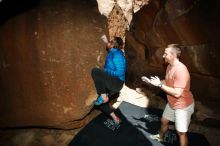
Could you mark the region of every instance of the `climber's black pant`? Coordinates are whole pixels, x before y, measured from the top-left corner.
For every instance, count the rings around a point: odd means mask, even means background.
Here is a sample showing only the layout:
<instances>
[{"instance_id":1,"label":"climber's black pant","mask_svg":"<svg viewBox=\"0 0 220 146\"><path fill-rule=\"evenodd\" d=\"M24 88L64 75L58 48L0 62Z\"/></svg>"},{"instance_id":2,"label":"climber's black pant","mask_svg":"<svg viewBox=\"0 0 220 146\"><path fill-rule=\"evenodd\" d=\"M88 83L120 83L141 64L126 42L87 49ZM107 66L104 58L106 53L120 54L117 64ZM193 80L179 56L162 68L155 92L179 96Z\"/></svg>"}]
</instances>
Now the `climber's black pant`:
<instances>
[{"instance_id":1,"label":"climber's black pant","mask_svg":"<svg viewBox=\"0 0 220 146\"><path fill-rule=\"evenodd\" d=\"M93 68L91 74L94 81L95 86L97 91L97 95L98 93L99 95L104 93L108 94L109 99L110 101L111 96L117 93L122 89L124 83L125 82L117 78L110 75L103 71L98 68ZM109 114L113 112L113 110L109 105L108 103L103 103L105 104L100 105L100 108L104 113Z\"/></svg>"}]
</instances>

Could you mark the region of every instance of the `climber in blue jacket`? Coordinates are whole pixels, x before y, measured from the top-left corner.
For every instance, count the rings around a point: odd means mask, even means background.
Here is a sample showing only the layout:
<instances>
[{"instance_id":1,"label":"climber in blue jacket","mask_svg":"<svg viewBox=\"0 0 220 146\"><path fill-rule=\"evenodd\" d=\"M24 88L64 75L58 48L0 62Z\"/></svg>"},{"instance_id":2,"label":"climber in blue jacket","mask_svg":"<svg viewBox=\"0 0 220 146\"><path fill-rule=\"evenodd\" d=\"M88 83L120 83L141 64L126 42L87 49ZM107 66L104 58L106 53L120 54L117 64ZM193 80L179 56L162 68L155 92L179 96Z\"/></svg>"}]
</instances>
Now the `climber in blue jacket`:
<instances>
[{"instance_id":1,"label":"climber in blue jacket","mask_svg":"<svg viewBox=\"0 0 220 146\"><path fill-rule=\"evenodd\" d=\"M122 88L125 81L126 63L126 61L124 53L122 50L123 46L123 40L119 37L114 37L107 45L108 53L106 57L104 68L104 70L102 70L98 68L93 68L92 71L92 76L97 91L98 97L96 101L93 103L97 106L100 106L100 109L105 113L111 116L115 123L119 124L121 121L119 117L115 115L114 110L109 106L108 102L112 95L119 93L119 92Z\"/></svg>"}]
</instances>

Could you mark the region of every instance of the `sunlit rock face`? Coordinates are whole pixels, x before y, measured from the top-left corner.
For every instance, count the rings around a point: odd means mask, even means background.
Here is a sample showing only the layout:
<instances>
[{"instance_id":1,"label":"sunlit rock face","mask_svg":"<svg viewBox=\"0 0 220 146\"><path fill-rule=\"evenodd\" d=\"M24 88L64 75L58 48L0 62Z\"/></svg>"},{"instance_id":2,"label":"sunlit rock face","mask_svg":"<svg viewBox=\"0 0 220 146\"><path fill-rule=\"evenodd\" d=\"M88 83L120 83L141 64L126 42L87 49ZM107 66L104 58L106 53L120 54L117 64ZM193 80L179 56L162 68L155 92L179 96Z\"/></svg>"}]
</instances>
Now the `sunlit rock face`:
<instances>
[{"instance_id":1,"label":"sunlit rock face","mask_svg":"<svg viewBox=\"0 0 220 146\"><path fill-rule=\"evenodd\" d=\"M67 0L63 1L44 0L39 2L35 7L25 11L12 17L8 17L0 26L0 46L1 50L0 61L0 128L34 126L38 127L75 128L82 126L86 120L85 117L91 110L93 106L92 102L94 101L97 95L94 86L90 73L91 69L98 63L103 65L102 58L105 52L104 45L100 38L105 31L106 18L100 15L98 9L96 1Z\"/></svg>"},{"instance_id":2,"label":"sunlit rock face","mask_svg":"<svg viewBox=\"0 0 220 146\"><path fill-rule=\"evenodd\" d=\"M143 6L148 4L149 0L107 0L109 1L103 0L97 0L99 11L100 13L108 18L108 29L109 37L111 38L114 36L119 36L125 40L125 34L126 30L129 30L131 21L133 16L133 13L135 13L143 7Z\"/></svg>"},{"instance_id":3,"label":"sunlit rock face","mask_svg":"<svg viewBox=\"0 0 220 146\"><path fill-rule=\"evenodd\" d=\"M201 103L215 111L215 109L219 109L218 105L220 101L219 94L220 96L220 54L219 47L220 43L219 14L219 1L210 1L208 2L204 0L200 1L171 0L163 1L155 0L149 2L148 6L145 6L133 16L133 22L130 27L130 31L126 34L126 53L128 57L128 74L127 79L129 83L136 85L140 80L140 76L144 74L148 76L153 75L158 75L162 78L164 78L165 66L162 65L163 61L162 57L163 51L167 44L174 43L178 43L183 45L182 50L183 53L181 58L182 62L186 64L191 74L192 80L192 90L196 101L200 101ZM220 117L218 116L214 118Z\"/></svg>"}]
</instances>

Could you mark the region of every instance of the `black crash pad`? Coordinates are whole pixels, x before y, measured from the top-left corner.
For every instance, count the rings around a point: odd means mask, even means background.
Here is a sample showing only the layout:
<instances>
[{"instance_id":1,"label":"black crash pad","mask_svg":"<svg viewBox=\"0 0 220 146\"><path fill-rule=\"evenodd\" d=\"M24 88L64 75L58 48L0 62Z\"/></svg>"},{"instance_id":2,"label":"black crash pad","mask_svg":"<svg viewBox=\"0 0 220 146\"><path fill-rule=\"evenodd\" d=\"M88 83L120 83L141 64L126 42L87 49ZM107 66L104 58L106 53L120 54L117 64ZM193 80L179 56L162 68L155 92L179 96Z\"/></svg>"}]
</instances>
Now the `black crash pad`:
<instances>
[{"instance_id":1,"label":"black crash pad","mask_svg":"<svg viewBox=\"0 0 220 146\"><path fill-rule=\"evenodd\" d=\"M150 135L158 133L160 126L160 119L162 114L162 110L158 109L146 108L139 107L126 102L123 102L116 111L116 114L122 119L122 123L119 126L114 124L110 117L104 114L101 114L96 117L81 130L67 146L162 146L166 145L173 146L178 146L179 144L178 136L174 130L170 130L165 134L164 141L166 142L160 143L149 138ZM188 134L189 140L189 146L197 146L195 145L204 146L209 146L209 143L203 135L197 133L193 133L189 132Z\"/></svg>"}]
</instances>

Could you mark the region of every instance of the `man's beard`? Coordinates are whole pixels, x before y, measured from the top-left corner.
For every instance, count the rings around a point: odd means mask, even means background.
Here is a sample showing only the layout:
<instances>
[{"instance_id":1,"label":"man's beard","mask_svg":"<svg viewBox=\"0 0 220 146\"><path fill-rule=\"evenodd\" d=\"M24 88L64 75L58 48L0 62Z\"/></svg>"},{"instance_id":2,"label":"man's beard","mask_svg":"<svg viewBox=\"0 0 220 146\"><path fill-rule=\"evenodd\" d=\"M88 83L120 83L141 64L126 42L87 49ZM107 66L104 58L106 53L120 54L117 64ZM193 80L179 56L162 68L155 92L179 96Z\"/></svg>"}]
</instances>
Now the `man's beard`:
<instances>
[{"instance_id":1,"label":"man's beard","mask_svg":"<svg viewBox=\"0 0 220 146\"><path fill-rule=\"evenodd\" d=\"M165 61L163 62L168 63L168 60L166 59L163 60Z\"/></svg>"},{"instance_id":2,"label":"man's beard","mask_svg":"<svg viewBox=\"0 0 220 146\"><path fill-rule=\"evenodd\" d=\"M167 59L164 59L163 63L164 62L163 64L165 65L168 65L169 63Z\"/></svg>"}]
</instances>

